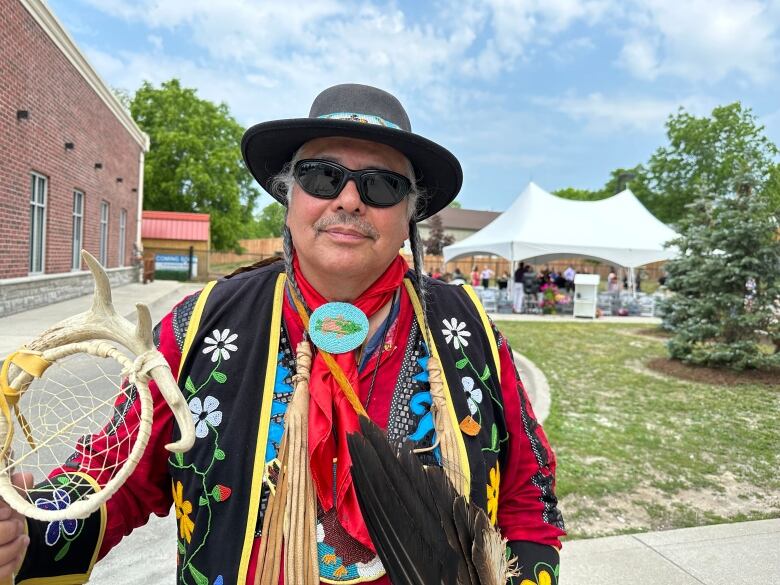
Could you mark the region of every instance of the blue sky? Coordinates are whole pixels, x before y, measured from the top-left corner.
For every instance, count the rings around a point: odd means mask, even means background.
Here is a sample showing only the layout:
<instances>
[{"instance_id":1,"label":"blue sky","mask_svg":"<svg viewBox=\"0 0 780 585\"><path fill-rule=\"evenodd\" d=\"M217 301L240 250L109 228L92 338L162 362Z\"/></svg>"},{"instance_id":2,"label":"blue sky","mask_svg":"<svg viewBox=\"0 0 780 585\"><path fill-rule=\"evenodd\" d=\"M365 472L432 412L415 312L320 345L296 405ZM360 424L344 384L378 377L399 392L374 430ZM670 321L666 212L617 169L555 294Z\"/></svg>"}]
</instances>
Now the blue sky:
<instances>
[{"instance_id":1,"label":"blue sky","mask_svg":"<svg viewBox=\"0 0 780 585\"><path fill-rule=\"evenodd\" d=\"M409 113L414 130L446 146L458 156L464 168L464 186L459 199L466 208L505 210L531 179L549 191L563 187L600 188L614 168L644 163L655 149L665 143L664 121L680 107L700 116L737 99L753 109L771 139L780 144L780 0L448 0L383 2L368 0L49 0L50 6L107 84L133 92L144 79L156 84L176 76L206 99L227 103L236 119L243 125L271 119L306 116L314 95L334 83L355 82L380 86L399 97Z\"/></svg>"}]
</instances>

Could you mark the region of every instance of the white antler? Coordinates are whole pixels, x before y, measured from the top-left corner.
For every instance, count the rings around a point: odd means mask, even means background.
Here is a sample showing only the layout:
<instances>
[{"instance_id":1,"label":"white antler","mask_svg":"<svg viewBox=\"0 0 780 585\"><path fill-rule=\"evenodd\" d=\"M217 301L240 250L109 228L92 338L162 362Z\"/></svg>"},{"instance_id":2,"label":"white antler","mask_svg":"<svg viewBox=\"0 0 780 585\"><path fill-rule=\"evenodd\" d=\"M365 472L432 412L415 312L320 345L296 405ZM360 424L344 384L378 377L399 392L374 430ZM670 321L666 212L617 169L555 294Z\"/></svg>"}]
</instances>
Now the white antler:
<instances>
[{"instance_id":1,"label":"white antler","mask_svg":"<svg viewBox=\"0 0 780 585\"><path fill-rule=\"evenodd\" d=\"M137 356L135 366L136 376L153 379L172 411L181 433L181 439L165 446L171 452L186 452L192 447L195 437L193 420L185 400L165 360L155 347L152 338L152 321L148 307L140 303L136 305L138 322L135 326L117 313L113 305L110 284L104 269L96 259L86 251L82 250L82 257L89 267L95 280L95 291L91 310L64 320L50 328L28 345L27 349L42 352L51 348L83 341L100 339L111 340L121 344ZM32 376L22 370L9 385L19 393L23 393L32 380ZM4 443L5 437L0 437L0 444ZM0 434L4 430L0 424Z\"/></svg>"}]
</instances>

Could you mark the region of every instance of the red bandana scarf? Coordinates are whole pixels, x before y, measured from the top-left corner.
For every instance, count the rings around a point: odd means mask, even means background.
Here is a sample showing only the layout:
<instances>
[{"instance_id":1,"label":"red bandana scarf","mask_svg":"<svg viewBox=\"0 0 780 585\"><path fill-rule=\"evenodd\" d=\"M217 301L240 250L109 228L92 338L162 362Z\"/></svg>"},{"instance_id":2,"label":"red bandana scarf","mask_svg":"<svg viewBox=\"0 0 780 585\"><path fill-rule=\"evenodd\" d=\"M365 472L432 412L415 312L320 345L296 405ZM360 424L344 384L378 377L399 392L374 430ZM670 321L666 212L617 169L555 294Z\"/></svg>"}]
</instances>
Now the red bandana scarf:
<instances>
[{"instance_id":1,"label":"red bandana scarf","mask_svg":"<svg viewBox=\"0 0 780 585\"><path fill-rule=\"evenodd\" d=\"M361 514L350 472L351 461L346 440L346 434L359 431L358 416L318 351L314 357L310 380L310 395L308 436L311 473L320 503L325 511L329 511L335 503L340 523L349 534L371 550L375 551ZM391 300L394 293L402 283L408 268L406 261L399 255L378 279L352 303L370 317ZM299 288L309 308L313 311L328 301L318 293L302 275L297 256L293 257L293 267ZM345 374L355 392L359 392L359 379L354 352L332 354L335 361ZM337 459L334 490L333 459Z\"/></svg>"}]
</instances>

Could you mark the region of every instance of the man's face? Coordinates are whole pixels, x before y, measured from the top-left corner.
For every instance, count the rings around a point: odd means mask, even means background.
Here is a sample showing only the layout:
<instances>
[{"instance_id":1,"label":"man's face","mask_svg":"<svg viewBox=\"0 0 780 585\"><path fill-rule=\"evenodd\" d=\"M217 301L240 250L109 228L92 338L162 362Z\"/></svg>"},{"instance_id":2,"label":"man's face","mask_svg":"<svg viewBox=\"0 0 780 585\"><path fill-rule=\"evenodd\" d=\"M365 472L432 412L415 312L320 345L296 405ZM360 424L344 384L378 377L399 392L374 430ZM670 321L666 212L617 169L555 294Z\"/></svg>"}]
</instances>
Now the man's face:
<instances>
[{"instance_id":1,"label":"man's face","mask_svg":"<svg viewBox=\"0 0 780 585\"><path fill-rule=\"evenodd\" d=\"M339 275L344 278L357 277L360 282L368 280L367 285L381 275L398 253L408 235L407 199L394 206L383 208L369 206L361 201L355 182L350 179L335 199L320 199L308 194L294 182L287 221L304 275L310 280L320 280ZM304 145L299 158L313 158L331 160L352 170L373 169L389 170L408 176L408 161L402 154L391 147L369 141L345 138L324 138L312 140Z\"/></svg>"}]
</instances>

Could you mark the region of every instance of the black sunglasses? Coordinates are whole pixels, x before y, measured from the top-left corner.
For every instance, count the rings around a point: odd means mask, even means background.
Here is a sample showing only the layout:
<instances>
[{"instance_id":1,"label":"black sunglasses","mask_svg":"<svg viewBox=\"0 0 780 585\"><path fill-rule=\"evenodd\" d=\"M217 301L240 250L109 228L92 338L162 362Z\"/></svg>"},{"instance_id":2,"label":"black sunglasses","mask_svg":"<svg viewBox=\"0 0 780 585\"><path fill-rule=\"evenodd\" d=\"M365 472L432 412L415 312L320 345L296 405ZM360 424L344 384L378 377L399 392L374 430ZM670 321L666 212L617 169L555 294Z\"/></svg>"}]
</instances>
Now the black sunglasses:
<instances>
[{"instance_id":1,"label":"black sunglasses","mask_svg":"<svg viewBox=\"0 0 780 585\"><path fill-rule=\"evenodd\" d=\"M300 187L309 194L315 197L325 199L335 199L349 180L354 179L361 199L366 205L377 207L388 207L396 205L406 197L411 189L411 182L407 177L391 171L376 169L367 169L354 171L334 162L318 159L305 159L297 162L293 170L293 176Z\"/></svg>"}]
</instances>

